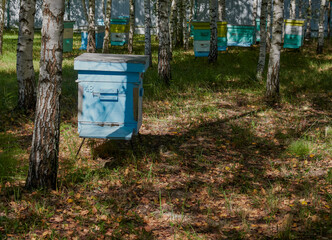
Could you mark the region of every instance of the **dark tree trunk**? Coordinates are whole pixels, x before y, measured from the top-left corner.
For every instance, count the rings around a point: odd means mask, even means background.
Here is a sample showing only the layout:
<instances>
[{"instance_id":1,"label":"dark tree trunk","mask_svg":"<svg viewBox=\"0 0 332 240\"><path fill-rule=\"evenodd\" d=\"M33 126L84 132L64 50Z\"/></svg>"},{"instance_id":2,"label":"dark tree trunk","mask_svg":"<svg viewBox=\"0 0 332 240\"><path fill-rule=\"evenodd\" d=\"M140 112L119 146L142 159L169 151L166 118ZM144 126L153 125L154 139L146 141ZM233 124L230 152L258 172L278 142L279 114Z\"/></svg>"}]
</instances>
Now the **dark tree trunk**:
<instances>
[{"instance_id":1,"label":"dark tree trunk","mask_svg":"<svg viewBox=\"0 0 332 240\"><path fill-rule=\"evenodd\" d=\"M257 68L256 78L259 80L262 80L262 77L265 66L266 54L266 19L268 3L269 0L262 0L261 9L260 24L261 22L260 29L260 47L259 58Z\"/></svg>"},{"instance_id":2,"label":"dark tree trunk","mask_svg":"<svg viewBox=\"0 0 332 240\"><path fill-rule=\"evenodd\" d=\"M64 0L44 0L43 5L43 19L42 32L41 49L40 70L35 120L28 176L26 182L27 189L56 189L59 147L60 127L60 107L59 100L61 92L62 70L63 34Z\"/></svg>"},{"instance_id":3,"label":"dark tree trunk","mask_svg":"<svg viewBox=\"0 0 332 240\"><path fill-rule=\"evenodd\" d=\"M272 37L269 61L266 89L266 100L269 105L273 105L279 102L279 80L280 58L280 54L282 39L283 16L284 0L274 0L273 5L273 16Z\"/></svg>"},{"instance_id":4,"label":"dark tree trunk","mask_svg":"<svg viewBox=\"0 0 332 240\"><path fill-rule=\"evenodd\" d=\"M19 21L18 43L17 46L17 59L16 68L17 72L18 92L18 108L19 108L25 111L34 110L36 105L35 74L33 64L33 52L34 30L34 21L36 0L21 0L20 6Z\"/></svg>"},{"instance_id":5,"label":"dark tree trunk","mask_svg":"<svg viewBox=\"0 0 332 240\"><path fill-rule=\"evenodd\" d=\"M170 55L170 47L169 32L168 19L169 15L168 6L168 0L158 0L159 4L158 6L159 22L159 43L158 64L158 73L160 78L168 85L170 84L171 76Z\"/></svg>"},{"instance_id":6,"label":"dark tree trunk","mask_svg":"<svg viewBox=\"0 0 332 240\"><path fill-rule=\"evenodd\" d=\"M208 62L210 63L214 63L217 61L218 53L218 49L217 42L218 38L217 33L217 7L216 0L210 0L210 26L211 32L210 45L210 49L208 57Z\"/></svg>"},{"instance_id":7,"label":"dark tree trunk","mask_svg":"<svg viewBox=\"0 0 332 240\"><path fill-rule=\"evenodd\" d=\"M324 24L326 8L326 0L321 0L320 11L319 24L318 39L317 50L317 54L321 54L323 53L324 43Z\"/></svg>"}]
</instances>

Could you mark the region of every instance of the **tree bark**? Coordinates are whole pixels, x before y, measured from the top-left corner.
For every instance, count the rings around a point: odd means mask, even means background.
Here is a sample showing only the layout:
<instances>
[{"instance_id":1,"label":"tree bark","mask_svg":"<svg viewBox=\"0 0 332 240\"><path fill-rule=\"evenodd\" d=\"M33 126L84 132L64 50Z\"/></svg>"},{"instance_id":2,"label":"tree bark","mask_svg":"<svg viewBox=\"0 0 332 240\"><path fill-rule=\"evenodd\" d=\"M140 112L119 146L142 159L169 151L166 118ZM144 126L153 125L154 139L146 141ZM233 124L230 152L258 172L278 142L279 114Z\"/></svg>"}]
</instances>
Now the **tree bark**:
<instances>
[{"instance_id":1,"label":"tree bark","mask_svg":"<svg viewBox=\"0 0 332 240\"><path fill-rule=\"evenodd\" d=\"M175 29L177 29L177 1L179 0L172 0L171 2L171 6L170 21L169 25L170 31L169 29L170 35L170 52L172 56L173 49L176 42L177 36Z\"/></svg>"},{"instance_id":2,"label":"tree bark","mask_svg":"<svg viewBox=\"0 0 332 240\"><path fill-rule=\"evenodd\" d=\"M267 25L266 40L266 44L267 52L271 51L270 50L271 42L271 20L272 4L272 0L268 0L267 11Z\"/></svg>"},{"instance_id":3,"label":"tree bark","mask_svg":"<svg viewBox=\"0 0 332 240\"><path fill-rule=\"evenodd\" d=\"M130 18L129 22L130 28L129 32L128 49L129 54L132 54L133 50L133 41L135 29L135 0L131 0L129 1L130 5Z\"/></svg>"},{"instance_id":4,"label":"tree bark","mask_svg":"<svg viewBox=\"0 0 332 240\"><path fill-rule=\"evenodd\" d=\"M106 2L106 11L104 7L103 9L104 17L105 35L103 41L103 47L102 52L105 53L109 53L109 49L110 35L110 26L111 14L112 4L112 0L108 0L104 0L104 4Z\"/></svg>"},{"instance_id":5,"label":"tree bark","mask_svg":"<svg viewBox=\"0 0 332 240\"><path fill-rule=\"evenodd\" d=\"M326 4L326 0L321 0L320 11L319 23L318 38L317 50L317 54L321 54L323 53L324 43L324 22L325 18Z\"/></svg>"},{"instance_id":6,"label":"tree bark","mask_svg":"<svg viewBox=\"0 0 332 240\"><path fill-rule=\"evenodd\" d=\"M279 81L280 59L280 54L282 39L283 15L284 0L274 0L273 5L273 16L272 37L269 61L267 78L266 91L266 99L268 104L273 105L279 102Z\"/></svg>"},{"instance_id":7,"label":"tree bark","mask_svg":"<svg viewBox=\"0 0 332 240\"><path fill-rule=\"evenodd\" d=\"M18 86L18 108L25 111L34 110L36 105L35 74L33 64L33 52L34 30L34 21L36 0L21 0L20 4L19 23L19 27L17 49L17 61L16 65Z\"/></svg>"},{"instance_id":8,"label":"tree bark","mask_svg":"<svg viewBox=\"0 0 332 240\"><path fill-rule=\"evenodd\" d=\"M329 40L331 37L331 9L332 1L329 1L328 4L328 10L327 8L328 13L328 17L327 22L328 22L327 27L327 36Z\"/></svg>"},{"instance_id":9,"label":"tree bark","mask_svg":"<svg viewBox=\"0 0 332 240\"><path fill-rule=\"evenodd\" d=\"M268 3L269 0L262 0L261 6L260 27L260 47L259 58L257 68L256 78L259 80L262 80L262 77L265 66L266 52L266 19Z\"/></svg>"},{"instance_id":10,"label":"tree bark","mask_svg":"<svg viewBox=\"0 0 332 240\"><path fill-rule=\"evenodd\" d=\"M4 26L5 21L4 17L6 2L6 0L1 0L0 13L0 55L4 54L3 53L3 42Z\"/></svg>"},{"instance_id":11,"label":"tree bark","mask_svg":"<svg viewBox=\"0 0 332 240\"><path fill-rule=\"evenodd\" d=\"M158 4L159 24L159 44L158 65L158 73L160 78L168 85L170 85L171 76L170 55L170 43L169 36L168 15L169 15L168 10L168 0L158 0L159 6Z\"/></svg>"},{"instance_id":12,"label":"tree bark","mask_svg":"<svg viewBox=\"0 0 332 240\"><path fill-rule=\"evenodd\" d=\"M183 0L183 8L182 6L183 13L182 11L183 19L183 42L184 50L188 50L189 48L189 35L190 31L188 29L186 14L188 5L188 0Z\"/></svg>"},{"instance_id":13,"label":"tree bark","mask_svg":"<svg viewBox=\"0 0 332 240\"><path fill-rule=\"evenodd\" d=\"M306 39L310 39L311 37L311 27L312 11L312 0L308 0L307 17L306 15L307 22L307 26L305 36Z\"/></svg>"},{"instance_id":14,"label":"tree bark","mask_svg":"<svg viewBox=\"0 0 332 240\"><path fill-rule=\"evenodd\" d=\"M62 70L63 34L64 0L44 0L43 5L43 18L42 31L41 50L40 69L38 91L38 95L32 144L28 176L26 182L27 189L55 189L57 180L59 144L60 130L60 107L59 100L61 92Z\"/></svg>"},{"instance_id":15,"label":"tree bark","mask_svg":"<svg viewBox=\"0 0 332 240\"><path fill-rule=\"evenodd\" d=\"M96 52L96 48L95 29L95 0L89 0L89 5L88 24L88 35L87 48L87 52L92 53Z\"/></svg>"},{"instance_id":16,"label":"tree bark","mask_svg":"<svg viewBox=\"0 0 332 240\"><path fill-rule=\"evenodd\" d=\"M290 19L296 19L296 0L290 0L290 14L289 12Z\"/></svg>"},{"instance_id":17,"label":"tree bark","mask_svg":"<svg viewBox=\"0 0 332 240\"><path fill-rule=\"evenodd\" d=\"M190 37L191 32L191 28L193 19L193 14L194 0L189 0L189 5L190 3L189 10L189 17L188 15L189 19L189 33L188 33Z\"/></svg>"},{"instance_id":18,"label":"tree bark","mask_svg":"<svg viewBox=\"0 0 332 240\"><path fill-rule=\"evenodd\" d=\"M258 0L253 0L253 21L252 23L255 27L256 30L256 24L257 12L258 4Z\"/></svg>"},{"instance_id":19,"label":"tree bark","mask_svg":"<svg viewBox=\"0 0 332 240\"><path fill-rule=\"evenodd\" d=\"M87 13L86 1L85 3L85 1L87 0L81 0L83 9L83 11L86 21L88 22L89 17Z\"/></svg>"},{"instance_id":20,"label":"tree bark","mask_svg":"<svg viewBox=\"0 0 332 240\"><path fill-rule=\"evenodd\" d=\"M182 2L185 0L177 0L177 9L178 9L177 13L178 19L176 27L177 26L176 32L177 30L177 36L175 44L178 47L182 47L183 45L183 23L183 6Z\"/></svg>"},{"instance_id":21,"label":"tree bark","mask_svg":"<svg viewBox=\"0 0 332 240\"><path fill-rule=\"evenodd\" d=\"M219 21L226 21L226 0L218 0L218 17Z\"/></svg>"},{"instance_id":22,"label":"tree bark","mask_svg":"<svg viewBox=\"0 0 332 240\"><path fill-rule=\"evenodd\" d=\"M217 42L218 38L217 33L217 9L216 0L210 0L210 28L211 32L210 43L210 49L208 57L208 62L210 63L214 63L217 61L218 53L218 49Z\"/></svg>"},{"instance_id":23,"label":"tree bark","mask_svg":"<svg viewBox=\"0 0 332 240\"><path fill-rule=\"evenodd\" d=\"M151 40L151 9L150 11L151 5L150 0L144 0L144 4L145 22L145 26L144 24L145 30L145 55L148 55L149 57L149 65L152 66L152 59Z\"/></svg>"}]
</instances>

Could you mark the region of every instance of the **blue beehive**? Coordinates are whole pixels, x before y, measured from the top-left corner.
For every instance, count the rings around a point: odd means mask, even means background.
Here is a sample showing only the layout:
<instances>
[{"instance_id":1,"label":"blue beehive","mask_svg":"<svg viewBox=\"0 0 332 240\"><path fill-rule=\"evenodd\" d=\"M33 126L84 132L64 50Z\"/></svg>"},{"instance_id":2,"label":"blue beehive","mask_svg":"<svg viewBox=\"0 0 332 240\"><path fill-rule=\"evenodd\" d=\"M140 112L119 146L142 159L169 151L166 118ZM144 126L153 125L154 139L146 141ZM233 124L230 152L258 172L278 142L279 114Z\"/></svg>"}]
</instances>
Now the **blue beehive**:
<instances>
[{"instance_id":1,"label":"blue beehive","mask_svg":"<svg viewBox=\"0 0 332 240\"><path fill-rule=\"evenodd\" d=\"M83 138L102 138L111 139L130 140L133 134L137 134L142 123L143 73L148 69L149 56L108 54L85 53L74 59L74 69L78 71L78 128L79 136Z\"/></svg>"}]
</instances>

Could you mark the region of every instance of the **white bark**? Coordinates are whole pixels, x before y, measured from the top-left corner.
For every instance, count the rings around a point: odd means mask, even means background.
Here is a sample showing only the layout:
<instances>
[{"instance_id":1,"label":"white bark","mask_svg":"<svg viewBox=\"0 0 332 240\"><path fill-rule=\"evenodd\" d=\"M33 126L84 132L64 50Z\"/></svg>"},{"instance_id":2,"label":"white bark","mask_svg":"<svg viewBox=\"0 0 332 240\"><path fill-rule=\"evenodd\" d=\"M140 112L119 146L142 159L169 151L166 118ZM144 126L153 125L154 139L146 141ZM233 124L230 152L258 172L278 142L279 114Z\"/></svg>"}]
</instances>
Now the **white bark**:
<instances>
[{"instance_id":1,"label":"white bark","mask_svg":"<svg viewBox=\"0 0 332 240\"><path fill-rule=\"evenodd\" d=\"M226 21L226 0L218 0L218 17L219 21Z\"/></svg>"},{"instance_id":2,"label":"white bark","mask_svg":"<svg viewBox=\"0 0 332 240\"><path fill-rule=\"evenodd\" d=\"M268 0L267 11L267 27L266 42L267 52L269 52L271 43L271 21L272 5L272 1L274 0Z\"/></svg>"},{"instance_id":3,"label":"white bark","mask_svg":"<svg viewBox=\"0 0 332 240\"><path fill-rule=\"evenodd\" d=\"M129 54L131 54L133 51L133 43L135 27L135 0L129 0L130 6L130 17L129 22L130 28L129 32L128 49Z\"/></svg>"},{"instance_id":4,"label":"white bark","mask_svg":"<svg viewBox=\"0 0 332 240\"><path fill-rule=\"evenodd\" d=\"M43 21L41 33L42 35L41 46L40 73L39 77L38 94L35 117L35 121L30 158L29 172L26 183L26 188L56 188L59 149L60 127L60 105L59 100L61 92L62 70L63 34L64 0L44 0L43 5Z\"/></svg>"},{"instance_id":5,"label":"white bark","mask_svg":"<svg viewBox=\"0 0 332 240\"><path fill-rule=\"evenodd\" d=\"M258 4L258 0L253 0L253 22L252 22L255 27L256 30L256 24L257 12Z\"/></svg>"},{"instance_id":6,"label":"white bark","mask_svg":"<svg viewBox=\"0 0 332 240\"><path fill-rule=\"evenodd\" d=\"M317 54L321 54L323 53L324 41L324 24L326 8L327 7L326 5L327 1L325 0L321 0L320 9L319 25L318 36Z\"/></svg>"},{"instance_id":7,"label":"white bark","mask_svg":"<svg viewBox=\"0 0 332 240\"><path fill-rule=\"evenodd\" d=\"M4 54L3 53L3 41L4 27L4 23L5 21L4 16L5 10L6 0L1 0L0 11L0 55Z\"/></svg>"},{"instance_id":8,"label":"white bark","mask_svg":"<svg viewBox=\"0 0 332 240\"><path fill-rule=\"evenodd\" d=\"M290 14L289 12L290 19L296 19L296 0L291 0L290 2L290 6L289 10L290 8Z\"/></svg>"},{"instance_id":9,"label":"white bark","mask_svg":"<svg viewBox=\"0 0 332 240\"><path fill-rule=\"evenodd\" d=\"M183 9L182 7L183 11L182 13L183 17L183 42L184 50L188 50L189 48L189 34L190 30L189 32L188 28L186 14L187 10L186 12L188 5L188 0L183 0Z\"/></svg>"},{"instance_id":10,"label":"white bark","mask_svg":"<svg viewBox=\"0 0 332 240\"><path fill-rule=\"evenodd\" d=\"M211 32L210 45L210 49L208 57L208 62L210 63L214 63L217 61L218 53L218 49L217 42L218 38L217 33L217 7L216 0L210 0L210 26Z\"/></svg>"},{"instance_id":11,"label":"white bark","mask_svg":"<svg viewBox=\"0 0 332 240\"><path fill-rule=\"evenodd\" d=\"M103 10L103 14L105 30L105 35L103 41L103 47L102 52L105 53L109 53L110 32L110 25L112 4L112 0L104 0L104 6L106 3L106 11L104 7Z\"/></svg>"},{"instance_id":12,"label":"white bark","mask_svg":"<svg viewBox=\"0 0 332 240\"><path fill-rule=\"evenodd\" d=\"M257 72L256 77L259 81L260 80L262 79L262 75L265 67L266 53L266 19L268 3L269 0L262 0L261 8L260 25L260 47L259 58L257 68Z\"/></svg>"},{"instance_id":13,"label":"white bark","mask_svg":"<svg viewBox=\"0 0 332 240\"><path fill-rule=\"evenodd\" d=\"M159 43L158 64L158 73L160 78L168 85L170 84L171 76L170 55L170 47L169 32L168 19L169 15L168 6L168 0L158 0L159 6L158 4L159 22Z\"/></svg>"},{"instance_id":14,"label":"white bark","mask_svg":"<svg viewBox=\"0 0 332 240\"><path fill-rule=\"evenodd\" d=\"M272 37L270 53L269 58L268 72L267 76L266 93L266 98L268 103L273 105L279 101L279 81L280 59L280 54L282 39L283 16L284 0L274 0L273 5L273 18Z\"/></svg>"},{"instance_id":15,"label":"white bark","mask_svg":"<svg viewBox=\"0 0 332 240\"><path fill-rule=\"evenodd\" d=\"M150 0L144 0L144 4L145 22L145 55L148 55L149 57L149 65L152 66L152 59L151 40L151 11Z\"/></svg>"},{"instance_id":16,"label":"white bark","mask_svg":"<svg viewBox=\"0 0 332 240\"><path fill-rule=\"evenodd\" d=\"M307 20L307 26L305 36L306 39L310 39L311 37L311 27L312 11L312 0L308 0L307 16L306 18Z\"/></svg>"},{"instance_id":17,"label":"white bark","mask_svg":"<svg viewBox=\"0 0 332 240\"><path fill-rule=\"evenodd\" d=\"M92 53L96 52L96 48L95 29L95 0L89 0L89 5L88 24L88 35L87 48L87 52Z\"/></svg>"},{"instance_id":18,"label":"white bark","mask_svg":"<svg viewBox=\"0 0 332 240\"><path fill-rule=\"evenodd\" d=\"M188 15L189 19L189 36L191 33L191 27L193 19L193 14L194 0L189 0L189 5L190 3L189 10L189 17Z\"/></svg>"},{"instance_id":19,"label":"white bark","mask_svg":"<svg viewBox=\"0 0 332 240\"><path fill-rule=\"evenodd\" d=\"M177 38L176 31L173 31L176 29L177 23L177 1L179 0L172 0L171 3L170 24L169 22L170 42L170 51L172 55L173 49L173 48L175 44Z\"/></svg>"},{"instance_id":20,"label":"white bark","mask_svg":"<svg viewBox=\"0 0 332 240\"><path fill-rule=\"evenodd\" d=\"M19 21L19 27L17 49L17 61L16 65L18 86L18 107L26 111L29 110L34 110L36 102L35 81L35 74L33 64L33 52L34 30L34 21L36 0L21 0L20 6Z\"/></svg>"}]
</instances>

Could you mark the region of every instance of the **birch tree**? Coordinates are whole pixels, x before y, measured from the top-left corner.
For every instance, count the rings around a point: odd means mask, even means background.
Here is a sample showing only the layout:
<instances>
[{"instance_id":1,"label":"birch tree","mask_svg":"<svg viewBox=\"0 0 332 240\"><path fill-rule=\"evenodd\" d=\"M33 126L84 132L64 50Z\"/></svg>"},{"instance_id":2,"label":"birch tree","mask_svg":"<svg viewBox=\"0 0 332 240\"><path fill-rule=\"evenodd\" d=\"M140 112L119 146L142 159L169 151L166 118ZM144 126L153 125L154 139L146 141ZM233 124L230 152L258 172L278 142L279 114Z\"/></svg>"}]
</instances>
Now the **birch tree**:
<instances>
[{"instance_id":1,"label":"birch tree","mask_svg":"<svg viewBox=\"0 0 332 240\"><path fill-rule=\"evenodd\" d=\"M175 29L177 29L177 1L179 0L172 0L171 3L170 24L169 22L170 42L170 51L172 55L173 49L173 48L175 44L177 37Z\"/></svg>"},{"instance_id":2,"label":"birch tree","mask_svg":"<svg viewBox=\"0 0 332 240\"><path fill-rule=\"evenodd\" d=\"M307 24L305 36L306 39L310 39L311 37L311 27L312 11L312 0L308 0L307 17L306 15L307 23Z\"/></svg>"},{"instance_id":3,"label":"birch tree","mask_svg":"<svg viewBox=\"0 0 332 240\"><path fill-rule=\"evenodd\" d=\"M217 42L218 38L217 33L217 9L216 0L210 0L210 29L211 33L210 42L210 49L208 57L208 62L210 63L214 63L217 61L218 53L218 49Z\"/></svg>"},{"instance_id":4,"label":"birch tree","mask_svg":"<svg viewBox=\"0 0 332 240\"><path fill-rule=\"evenodd\" d=\"M218 0L218 15L219 21L226 21L226 0Z\"/></svg>"},{"instance_id":5,"label":"birch tree","mask_svg":"<svg viewBox=\"0 0 332 240\"><path fill-rule=\"evenodd\" d=\"M318 36L317 53L317 54L321 54L323 53L324 41L324 24L326 8L326 0L321 0L320 5L320 10L319 23Z\"/></svg>"},{"instance_id":6,"label":"birch tree","mask_svg":"<svg viewBox=\"0 0 332 240\"><path fill-rule=\"evenodd\" d=\"M62 70L63 31L64 5L64 0L44 0L42 10L43 16L41 45L40 72L39 76L38 95L36 109L35 120L30 158L28 177L26 181L26 187L29 189L43 188L48 189L56 189L58 163L60 128L60 107L59 100L61 92Z\"/></svg>"},{"instance_id":7,"label":"birch tree","mask_svg":"<svg viewBox=\"0 0 332 240\"><path fill-rule=\"evenodd\" d=\"M258 0L253 0L253 22L252 22L255 27L256 25L257 12L258 4Z\"/></svg>"},{"instance_id":8,"label":"birch tree","mask_svg":"<svg viewBox=\"0 0 332 240\"><path fill-rule=\"evenodd\" d=\"M186 15L188 3L188 0L183 0L182 3L183 3L182 7L183 23L183 42L184 50L188 50L189 48L189 33L187 21Z\"/></svg>"},{"instance_id":9,"label":"birch tree","mask_svg":"<svg viewBox=\"0 0 332 240\"><path fill-rule=\"evenodd\" d=\"M257 68L256 78L259 80L262 80L262 75L265 67L266 51L266 26L266 19L268 4L268 0L262 0L261 6L260 27L260 47L259 58Z\"/></svg>"},{"instance_id":10,"label":"birch tree","mask_svg":"<svg viewBox=\"0 0 332 240\"><path fill-rule=\"evenodd\" d=\"M34 30L34 21L36 0L21 0L20 4L19 23L19 27L17 49L17 60L16 67L18 87L18 107L25 111L34 110L36 102L35 83L35 74L33 64L33 52Z\"/></svg>"},{"instance_id":11,"label":"birch tree","mask_svg":"<svg viewBox=\"0 0 332 240\"><path fill-rule=\"evenodd\" d=\"M109 53L110 32L110 26L111 14L112 4L112 0L104 0L104 5L106 4L106 9L105 11L105 6L103 9L103 14L105 30L105 35L103 41L103 47L102 52L105 53Z\"/></svg>"},{"instance_id":12,"label":"birch tree","mask_svg":"<svg viewBox=\"0 0 332 240\"><path fill-rule=\"evenodd\" d=\"M1 0L0 13L0 55L4 54L3 53L3 41L4 27L4 23L5 21L4 17L6 2L6 0Z\"/></svg>"},{"instance_id":13,"label":"birch tree","mask_svg":"<svg viewBox=\"0 0 332 240\"><path fill-rule=\"evenodd\" d=\"M279 80L280 58L280 54L282 39L283 16L284 0L273 0L273 17L272 36L271 47L270 51L267 77L266 92L266 99L268 104L273 105L279 101Z\"/></svg>"},{"instance_id":14,"label":"birch tree","mask_svg":"<svg viewBox=\"0 0 332 240\"><path fill-rule=\"evenodd\" d=\"M135 0L131 0L129 1L130 7L130 17L129 22L130 28L129 32L128 49L129 54L131 54L133 51L133 42L135 27Z\"/></svg>"},{"instance_id":15,"label":"birch tree","mask_svg":"<svg viewBox=\"0 0 332 240\"><path fill-rule=\"evenodd\" d=\"M269 52L271 43L271 21L272 5L272 1L274 0L268 0L267 11L267 29L266 40L266 44L267 52Z\"/></svg>"},{"instance_id":16,"label":"birch tree","mask_svg":"<svg viewBox=\"0 0 332 240\"><path fill-rule=\"evenodd\" d=\"M158 0L159 28L159 41L158 62L158 73L160 78L168 85L170 84L171 76L170 55L170 47L169 32L168 19L169 15L168 6L168 0Z\"/></svg>"},{"instance_id":17,"label":"birch tree","mask_svg":"<svg viewBox=\"0 0 332 240\"><path fill-rule=\"evenodd\" d=\"M177 12L178 20L177 27L176 32L177 30L177 36L175 44L178 48L179 47L183 46L183 24L182 24L184 16L183 15L183 6L182 2L185 0L177 0L177 7L178 11Z\"/></svg>"},{"instance_id":18,"label":"birch tree","mask_svg":"<svg viewBox=\"0 0 332 240\"><path fill-rule=\"evenodd\" d=\"M87 48L87 52L92 53L96 52L96 48L95 29L95 0L89 0L88 26L88 31Z\"/></svg>"},{"instance_id":19,"label":"birch tree","mask_svg":"<svg viewBox=\"0 0 332 240\"><path fill-rule=\"evenodd\" d=\"M289 15L290 19L296 19L296 0L290 0L290 10Z\"/></svg>"},{"instance_id":20,"label":"birch tree","mask_svg":"<svg viewBox=\"0 0 332 240\"><path fill-rule=\"evenodd\" d=\"M86 21L88 21L89 17L87 13L86 1L85 3L85 1L87 0L81 0L83 9L83 11Z\"/></svg>"},{"instance_id":21,"label":"birch tree","mask_svg":"<svg viewBox=\"0 0 332 240\"><path fill-rule=\"evenodd\" d=\"M328 23L327 26L327 35L329 40L331 37L331 9L332 1L330 1L326 4L328 4L328 8L327 9L328 13L328 17L327 22Z\"/></svg>"},{"instance_id":22,"label":"birch tree","mask_svg":"<svg viewBox=\"0 0 332 240\"><path fill-rule=\"evenodd\" d=\"M149 57L149 65L152 66L152 59L151 40L151 9L150 11L151 5L150 0L144 0L144 4L145 22L144 26L145 28L145 55L148 55Z\"/></svg>"},{"instance_id":23,"label":"birch tree","mask_svg":"<svg viewBox=\"0 0 332 240\"><path fill-rule=\"evenodd\" d=\"M189 17L188 15L189 19L189 24L188 29L189 27L189 33L188 33L190 37L191 32L191 28L193 19L193 12L194 0L189 0L189 5L190 3L189 10Z\"/></svg>"}]
</instances>

